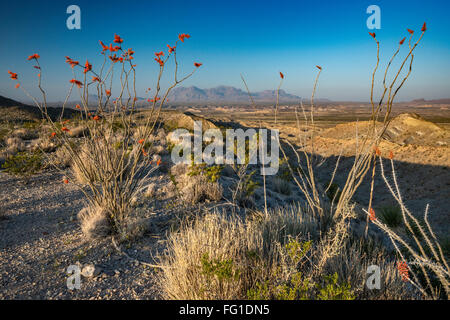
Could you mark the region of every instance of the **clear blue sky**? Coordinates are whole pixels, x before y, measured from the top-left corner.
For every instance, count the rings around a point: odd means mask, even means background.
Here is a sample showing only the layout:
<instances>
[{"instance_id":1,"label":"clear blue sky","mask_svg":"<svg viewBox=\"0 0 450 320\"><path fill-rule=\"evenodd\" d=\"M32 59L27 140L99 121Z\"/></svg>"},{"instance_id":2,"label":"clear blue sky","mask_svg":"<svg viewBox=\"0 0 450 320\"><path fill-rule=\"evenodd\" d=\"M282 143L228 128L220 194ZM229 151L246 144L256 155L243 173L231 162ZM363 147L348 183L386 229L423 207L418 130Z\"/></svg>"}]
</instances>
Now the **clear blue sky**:
<instances>
[{"instance_id":1,"label":"clear blue sky","mask_svg":"<svg viewBox=\"0 0 450 320\"><path fill-rule=\"evenodd\" d=\"M96 68L101 60L98 39L110 44L115 32L125 39L124 47L131 47L136 51L135 61L138 65L138 95L144 96L144 88L153 87L157 69L153 55L155 51L166 50L166 44L176 41L178 33L188 33L192 36L178 50L185 71L191 70L193 61L203 62L203 66L184 86L194 85L203 88L226 85L244 88L240 79L241 73L245 76L251 91L277 88L279 81L278 71L282 71L286 76L283 88L290 93L306 97L310 95L317 64L323 67L318 93L319 97L337 100L368 101L370 75L376 60L376 45L368 33L366 8L373 3L381 7L381 29L375 31L381 43L382 63L386 62L402 37L407 36L406 28L415 29L417 34L425 20L429 29L416 53L414 69L411 78L399 95L399 100L443 98L450 98L450 1L443 0L337 1L306 1L302 0L286 1L236 1L232 0L184 1L148 0L110 1L22 1L16 0L3 5L0 14L0 60L1 66L0 95L25 100L21 92L13 88L14 84L8 77L7 70L18 72L24 86L33 88L36 75L26 57L39 52L44 69L43 80L52 100L64 99L72 76L70 68L65 62L66 55L83 62L88 58ZM81 7L81 30L67 30L66 25L66 7L75 3Z\"/></svg>"}]
</instances>

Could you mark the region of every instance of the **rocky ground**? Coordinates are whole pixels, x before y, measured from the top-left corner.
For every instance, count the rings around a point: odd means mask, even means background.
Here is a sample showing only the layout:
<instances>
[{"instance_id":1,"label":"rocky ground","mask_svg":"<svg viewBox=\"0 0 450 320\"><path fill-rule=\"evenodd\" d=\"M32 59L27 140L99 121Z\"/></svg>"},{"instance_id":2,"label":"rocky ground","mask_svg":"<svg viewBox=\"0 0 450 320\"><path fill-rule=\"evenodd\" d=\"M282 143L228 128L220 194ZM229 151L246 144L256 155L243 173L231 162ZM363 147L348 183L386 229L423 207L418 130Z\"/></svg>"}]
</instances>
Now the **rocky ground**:
<instances>
[{"instance_id":1,"label":"rocky ground","mask_svg":"<svg viewBox=\"0 0 450 320\"><path fill-rule=\"evenodd\" d=\"M152 190L152 197L158 200L146 203L146 199L135 204L145 217L147 225L145 235L131 242L121 243L121 248L129 257L122 254L112 245L110 239L98 241L87 241L81 230L77 214L85 206L83 193L74 185L63 183L65 173L46 170L27 179L19 179L0 171L0 299L157 299L161 297L156 284L158 269L141 264L130 257L149 263L155 263L155 256L164 249L164 240L170 221L194 211L211 209L218 204L207 197L200 205L181 207L172 201L176 193L166 173L156 173L152 181L157 190ZM406 204L418 216L422 215L426 204L430 204L430 219L433 227L440 237L448 237L450 195L450 164L447 134L426 123L417 122L417 117L403 117L379 147L385 156L390 149L394 152L397 175ZM353 137L354 127L348 125L319 131L315 145L318 154L325 160L317 169L319 182L326 184L334 167L336 157L342 149L343 154L335 182L342 187L353 159L351 155L356 143ZM289 204L304 199L293 183L280 182L268 177L267 184L268 205L272 207ZM379 176L375 182L374 208L394 203L382 180ZM72 265L78 265L83 272L80 290L67 289L67 268ZM224 170L219 180L224 198L231 199L230 188L235 178L233 171ZM369 182L365 181L354 197L360 208L367 205ZM177 177L185 177L177 183L190 195L195 177L187 176L185 171L176 173ZM265 199L261 187L255 190L250 205L262 209ZM284 128L280 135L294 142L295 128ZM432 135L442 143L430 145L425 143L419 137ZM390 163L385 159L386 174L391 175ZM364 221L356 221L355 229L363 229ZM258 173L255 178L260 187L264 182ZM168 154L162 154L163 163L167 162ZM371 230L373 235L381 237L378 231ZM226 206L227 201L222 199L219 204ZM415 134L416 130L428 134ZM183 116L181 120L193 121ZM215 126L207 121L206 126ZM164 169L173 173L173 168ZM413 134L414 139L407 140Z\"/></svg>"},{"instance_id":2,"label":"rocky ground","mask_svg":"<svg viewBox=\"0 0 450 320\"><path fill-rule=\"evenodd\" d=\"M153 283L155 269L140 265L118 253L111 244L110 240L87 242L81 231L76 215L83 206L83 195L74 185L62 183L62 174L47 172L33 177L26 183L0 172L0 209L3 214L0 226L0 299L106 299L110 298L121 299L153 299L157 297ZM149 235L133 244L133 249L122 247L130 256L149 262L153 261L151 254L155 252L158 238ZM67 268L74 264L79 265L86 275L81 277L81 290L71 290L67 289ZM95 269L94 274L88 272L93 265Z\"/></svg>"}]
</instances>

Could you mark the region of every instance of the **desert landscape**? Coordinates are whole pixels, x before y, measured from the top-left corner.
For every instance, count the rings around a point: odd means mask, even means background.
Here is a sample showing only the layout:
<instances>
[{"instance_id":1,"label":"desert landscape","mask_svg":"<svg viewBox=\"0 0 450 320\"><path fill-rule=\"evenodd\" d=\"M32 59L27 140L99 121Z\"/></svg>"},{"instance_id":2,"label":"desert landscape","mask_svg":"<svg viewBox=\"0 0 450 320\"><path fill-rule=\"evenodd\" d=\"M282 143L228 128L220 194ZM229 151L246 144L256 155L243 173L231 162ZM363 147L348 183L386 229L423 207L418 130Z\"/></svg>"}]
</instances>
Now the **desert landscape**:
<instances>
[{"instance_id":1,"label":"desert landscape","mask_svg":"<svg viewBox=\"0 0 450 320\"><path fill-rule=\"evenodd\" d=\"M287 140L301 152L300 135L307 136L311 130L303 120L299 131L296 125L295 105L286 106L279 112L279 123L274 125L273 106L261 105L255 109L248 105L230 107L221 105L205 108L193 106L171 106L161 117L163 124L155 136L154 156L162 161L161 167L153 176L141 199L133 199L133 207L139 214L139 230L132 240L128 240L121 244L123 253L116 248L108 238L92 240L95 236L81 226L79 213L87 205L83 193L72 183L64 183L64 178L74 176L73 165L61 147L50 140L38 113L31 107L3 99L2 114L2 165L11 157L22 152L31 153L43 147L48 157L40 159L37 168L24 168L23 174L14 174L6 169L1 172L1 271L2 299L157 299L164 297L157 279L162 271L152 266L158 263L157 256L166 250L172 229L177 228L184 219L215 212L220 208L226 210L232 196L233 186L239 178L231 167L222 167L215 183L200 178L193 184L189 180L189 166L181 167L171 163L167 136L169 128L180 127L193 128L194 121L201 120L207 128L237 127L242 128L278 128L282 140ZM390 150L394 153L398 180L406 204L418 219L422 218L426 205L430 205L430 222L442 244L445 256L449 255L448 229L450 218L448 210L450 189L449 121L450 117L449 104L441 103L424 108L420 106L400 106L379 146L386 161ZM317 182L326 186L334 169L338 156L342 155L333 186L342 187L354 160L356 130L363 132L369 119L368 105L356 108L341 106L319 105L316 120L315 152L318 157ZM292 180L283 178L281 169L277 177L267 177L267 202L270 210L290 210L305 201L304 196ZM371 179L367 178L353 197L356 215L350 231L358 238L364 236L365 218L361 208L367 207ZM262 176L254 175L256 187L239 209L247 215L264 209ZM380 175L375 178L373 204L377 212L396 207L395 199L388 193ZM83 290L67 290L67 265L78 264L83 271ZM388 250L393 250L387 235L371 225L369 232L371 239ZM75 127L70 134L74 141L81 140L86 127ZM175 173L181 187L178 191L169 177ZM378 298L397 298L386 292ZM227 108L233 108L233 116L229 115ZM364 291L363 285L355 290ZM201 186L197 184L205 183L211 186ZM143 119L148 111L142 111ZM56 163L58 168L51 167Z\"/></svg>"},{"instance_id":2,"label":"desert landscape","mask_svg":"<svg viewBox=\"0 0 450 320\"><path fill-rule=\"evenodd\" d=\"M33 25L19 17L23 6L14 3L0 19L9 25L19 19L16 32L2 35L9 49L0 55L5 71L0 79L0 300L146 300L146 307L165 308L167 317L264 316L280 318L280 309L299 307L304 300L322 304L327 300L448 301L450 293L450 112L447 20L438 15L448 5L392 2L365 7L349 2L329 2L325 11L318 4L305 2L267 3L255 7L246 2L235 6L210 2L201 5L143 2L97 4L81 0L70 7L48 1L27 4L27 12L39 14L41 23ZM64 27L58 29L60 11L67 14ZM392 13L406 8L411 10L393 20ZM300 24L292 12L307 12Z\"/></svg>"}]
</instances>

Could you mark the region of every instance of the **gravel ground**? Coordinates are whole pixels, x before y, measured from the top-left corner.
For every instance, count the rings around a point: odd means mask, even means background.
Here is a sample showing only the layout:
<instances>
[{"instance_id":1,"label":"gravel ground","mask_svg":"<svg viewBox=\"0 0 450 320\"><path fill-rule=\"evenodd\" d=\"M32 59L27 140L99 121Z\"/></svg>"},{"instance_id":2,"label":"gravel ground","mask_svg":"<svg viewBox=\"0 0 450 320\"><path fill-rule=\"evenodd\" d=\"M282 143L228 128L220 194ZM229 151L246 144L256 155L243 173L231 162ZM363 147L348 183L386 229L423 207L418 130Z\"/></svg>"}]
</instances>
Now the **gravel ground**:
<instances>
[{"instance_id":1,"label":"gravel ground","mask_svg":"<svg viewBox=\"0 0 450 320\"><path fill-rule=\"evenodd\" d=\"M83 206L83 194L73 185L62 183L62 174L47 172L34 176L27 182L0 172L0 210L2 217L0 221L0 299L156 299L158 295L154 281L154 269L136 263L119 254L108 240L93 243L85 241L77 220L76 215ZM94 277L81 277L81 289L70 291L67 287L67 268L74 264L84 267L91 264L95 266L99 274ZM151 253L157 245L156 237L147 236L125 250L130 256L138 258L143 261L152 262Z\"/></svg>"}]
</instances>

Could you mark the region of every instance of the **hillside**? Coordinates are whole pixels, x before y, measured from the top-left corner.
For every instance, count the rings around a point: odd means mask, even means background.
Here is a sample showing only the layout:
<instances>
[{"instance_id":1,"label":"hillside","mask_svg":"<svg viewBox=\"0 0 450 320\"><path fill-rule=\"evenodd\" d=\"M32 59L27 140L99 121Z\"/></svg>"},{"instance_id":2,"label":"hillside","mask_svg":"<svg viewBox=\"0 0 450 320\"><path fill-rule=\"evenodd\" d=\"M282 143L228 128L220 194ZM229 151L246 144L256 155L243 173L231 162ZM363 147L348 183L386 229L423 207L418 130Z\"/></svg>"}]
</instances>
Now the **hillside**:
<instances>
[{"instance_id":1,"label":"hillside","mask_svg":"<svg viewBox=\"0 0 450 320\"><path fill-rule=\"evenodd\" d=\"M0 122L8 121L13 122L32 121L41 119L42 117L40 110L35 106L27 105L17 101L7 98L3 96L0 96ZM61 107L48 107L48 112L51 118L55 118L59 116L61 112ZM64 118L69 118L73 116L76 112L75 110L65 109L64 114Z\"/></svg>"}]
</instances>

